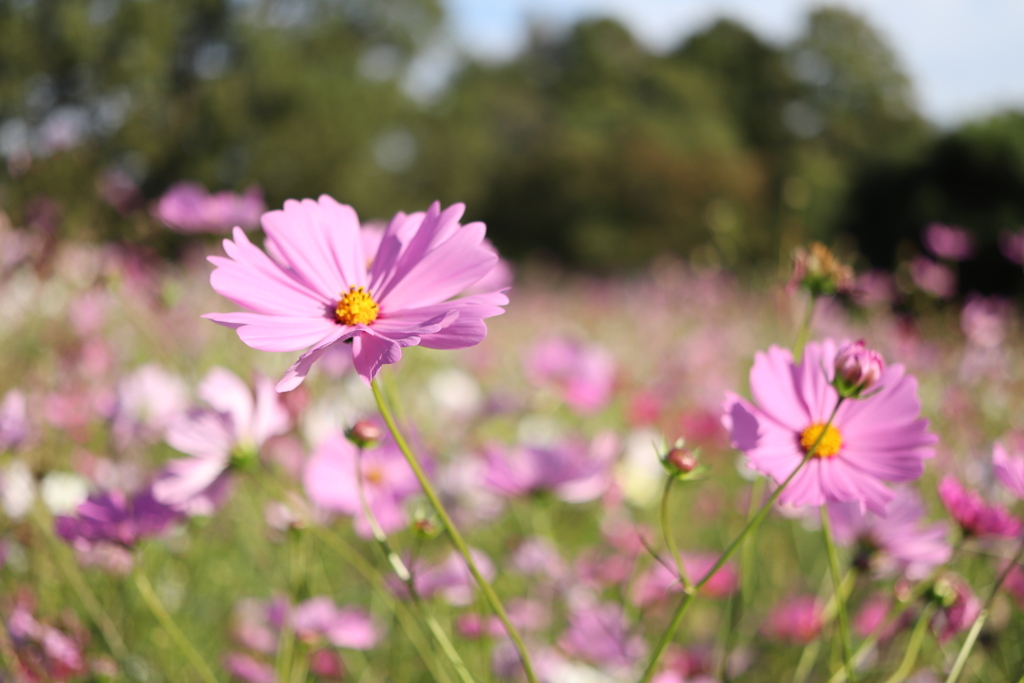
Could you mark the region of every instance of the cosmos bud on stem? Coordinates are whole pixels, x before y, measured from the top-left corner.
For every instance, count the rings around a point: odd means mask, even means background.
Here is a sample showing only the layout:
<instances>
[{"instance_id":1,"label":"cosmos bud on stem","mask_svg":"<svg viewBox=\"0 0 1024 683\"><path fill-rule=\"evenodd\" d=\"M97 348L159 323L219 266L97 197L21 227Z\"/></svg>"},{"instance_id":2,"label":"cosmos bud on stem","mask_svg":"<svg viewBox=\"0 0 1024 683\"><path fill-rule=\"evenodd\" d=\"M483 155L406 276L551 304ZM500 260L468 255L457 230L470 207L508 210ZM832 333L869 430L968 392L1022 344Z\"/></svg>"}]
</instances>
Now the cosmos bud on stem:
<instances>
[{"instance_id":1,"label":"cosmos bud on stem","mask_svg":"<svg viewBox=\"0 0 1024 683\"><path fill-rule=\"evenodd\" d=\"M876 351L867 347L862 339L840 349L835 360L835 376L832 384L843 398L858 398L865 391L876 385L884 371L885 365L881 355Z\"/></svg>"}]
</instances>

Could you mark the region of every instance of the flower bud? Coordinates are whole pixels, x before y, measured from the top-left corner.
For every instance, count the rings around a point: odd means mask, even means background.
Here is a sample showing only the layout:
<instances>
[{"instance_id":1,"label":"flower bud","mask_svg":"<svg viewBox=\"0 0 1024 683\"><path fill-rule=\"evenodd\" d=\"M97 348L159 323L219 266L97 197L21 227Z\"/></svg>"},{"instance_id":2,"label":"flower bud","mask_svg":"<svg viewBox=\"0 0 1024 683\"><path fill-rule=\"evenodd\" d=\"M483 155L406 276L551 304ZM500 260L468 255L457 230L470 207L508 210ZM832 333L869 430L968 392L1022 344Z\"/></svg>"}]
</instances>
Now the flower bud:
<instances>
[{"instance_id":1,"label":"flower bud","mask_svg":"<svg viewBox=\"0 0 1024 683\"><path fill-rule=\"evenodd\" d=\"M877 384L885 368L884 361L879 353L867 347L862 339L840 349L835 360L835 376L833 383L839 394L845 398L857 398L865 391Z\"/></svg>"},{"instance_id":2,"label":"flower bud","mask_svg":"<svg viewBox=\"0 0 1024 683\"><path fill-rule=\"evenodd\" d=\"M697 466L697 459L691 452L683 448L672 448L665 456L665 462L668 467L676 470L684 474L692 472Z\"/></svg>"},{"instance_id":3,"label":"flower bud","mask_svg":"<svg viewBox=\"0 0 1024 683\"><path fill-rule=\"evenodd\" d=\"M794 252L794 269L788 289L804 288L814 297L850 292L853 288L854 277L852 268L842 262L823 244L816 242L810 245L809 249L799 248Z\"/></svg>"},{"instance_id":4,"label":"flower bud","mask_svg":"<svg viewBox=\"0 0 1024 683\"><path fill-rule=\"evenodd\" d=\"M369 420L360 420L345 432L346 438L358 447L362 449L375 446L380 441L383 436L383 431L380 426Z\"/></svg>"}]
</instances>

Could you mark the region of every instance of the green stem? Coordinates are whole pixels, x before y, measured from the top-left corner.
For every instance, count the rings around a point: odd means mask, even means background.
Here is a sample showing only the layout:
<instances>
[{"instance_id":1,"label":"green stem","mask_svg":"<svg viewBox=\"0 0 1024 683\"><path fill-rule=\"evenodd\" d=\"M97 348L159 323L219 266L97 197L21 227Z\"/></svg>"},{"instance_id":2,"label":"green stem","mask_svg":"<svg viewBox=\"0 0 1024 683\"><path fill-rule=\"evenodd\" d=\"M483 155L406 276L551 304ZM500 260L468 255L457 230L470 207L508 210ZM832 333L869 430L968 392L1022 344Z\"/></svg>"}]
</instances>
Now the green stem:
<instances>
[{"instance_id":1,"label":"green stem","mask_svg":"<svg viewBox=\"0 0 1024 683\"><path fill-rule=\"evenodd\" d=\"M817 297L811 294L794 344L794 356L795 362L800 363L803 352L810 335L812 321Z\"/></svg>"},{"instance_id":2,"label":"green stem","mask_svg":"<svg viewBox=\"0 0 1024 683\"><path fill-rule=\"evenodd\" d=\"M884 683L901 683L911 674L916 663L930 620L931 615L934 610L934 604L929 604L921 614L908 642L905 655L896 671Z\"/></svg>"},{"instance_id":3,"label":"green stem","mask_svg":"<svg viewBox=\"0 0 1024 683\"><path fill-rule=\"evenodd\" d=\"M678 576L684 588L684 592L691 593L693 589L692 584L689 579L686 572L668 521L668 512L670 492L675 481L675 477L669 476L666 481L663 493L660 510L661 516L661 523L666 544L676 565Z\"/></svg>"},{"instance_id":4,"label":"green stem","mask_svg":"<svg viewBox=\"0 0 1024 683\"><path fill-rule=\"evenodd\" d=\"M152 586L142 570L138 568L134 573L134 582L140 594L155 617L199 675L207 683L217 683L216 677L206 662L181 631L156 594Z\"/></svg>"},{"instance_id":5,"label":"green stem","mask_svg":"<svg viewBox=\"0 0 1024 683\"><path fill-rule=\"evenodd\" d=\"M433 616L427 612L415 585L415 578L411 570L392 547L385 532L379 523L366 499L361 465L363 449L359 448L357 458L357 481L361 507L376 542L398 577L405 585L418 612L446 656L464 683L475 683L474 679L444 630Z\"/></svg>"},{"instance_id":6,"label":"green stem","mask_svg":"<svg viewBox=\"0 0 1024 683\"><path fill-rule=\"evenodd\" d=\"M435 680L439 682L448 680L431 655L429 646L419 627L409 610L401 601L397 600L376 570L357 550L337 534L318 524L307 515L303 515L302 522L308 530L340 556L371 585L379 597L392 612L408 636L410 641ZM257 467L255 479L270 497L287 505L289 498L288 493L263 467Z\"/></svg>"},{"instance_id":7,"label":"green stem","mask_svg":"<svg viewBox=\"0 0 1024 683\"><path fill-rule=\"evenodd\" d=\"M417 459L410 449L395 422L384 400L376 380L373 380L371 386L378 408L395 441L417 478L425 494L444 526L453 545L462 556L490 606L504 626L518 651L523 668L529 683L537 683L528 651L518 631L511 622L500 600L487 580L482 576L473 559L466 543L441 502Z\"/></svg>"},{"instance_id":8,"label":"green stem","mask_svg":"<svg viewBox=\"0 0 1024 683\"><path fill-rule=\"evenodd\" d=\"M816 638L805 646L802 652L801 656L794 674L793 683L804 683L812 671L820 650L821 644L821 640Z\"/></svg>"},{"instance_id":9,"label":"green stem","mask_svg":"<svg viewBox=\"0 0 1024 683\"><path fill-rule=\"evenodd\" d=\"M648 683L654 675L659 661L665 649L671 641L689 606L693 595L698 591L719 571L742 544L747 535L758 527L771 510L777 499L796 476L813 457L844 399L840 397L817 439L799 464L771 495L755 516L747 524L737 537L726 549L709 571L693 586L693 590L684 594L666 630L656 646L648 665L639 683Z\"/></svg>"},{"instance_id":10,"label":"green stem","mask_svg":"<svg viewBox=\"0 0 1024 683\"><path fill-rule=\"evenodd\" d=\"M846 671L848 680L855 681L854 671L850 661L850 631L845 599L842 593L842 580L836 548L833 539L826 505L820 508L823 535L826 547L836 603L836 609L843 665Z\"/></svg>"},{"instance_id":11,"label":"green stem","mask_svg":"<svg viewBox=\"0 0 1024 683\"><path fill-rule=\"evenodd\" d=\"M989 594L981 610L975 620L959 652L948 677L945 683L955 683L959 677L964 667L972 649L988 616L991 605L996 595L1011 571L1019 562L1024 552L1024 539L1023 537L1016 553L998 577Z\"/></svg>"},{"instance_id":12,"label":"green stem","mask_svg":"<svg viewBox=\"0 0 1024 683\"><path fill-rule=\"evenodd\" d=\"M57 539L53 532L53 521L44 505L38 503L32 511L32 517L42 532L57 564L92 620L99 630L112 655L123 664L127 659L129 652L116 626L88 585L75 558L66 556L70 553Z\"/></svg>"}]
</instances>

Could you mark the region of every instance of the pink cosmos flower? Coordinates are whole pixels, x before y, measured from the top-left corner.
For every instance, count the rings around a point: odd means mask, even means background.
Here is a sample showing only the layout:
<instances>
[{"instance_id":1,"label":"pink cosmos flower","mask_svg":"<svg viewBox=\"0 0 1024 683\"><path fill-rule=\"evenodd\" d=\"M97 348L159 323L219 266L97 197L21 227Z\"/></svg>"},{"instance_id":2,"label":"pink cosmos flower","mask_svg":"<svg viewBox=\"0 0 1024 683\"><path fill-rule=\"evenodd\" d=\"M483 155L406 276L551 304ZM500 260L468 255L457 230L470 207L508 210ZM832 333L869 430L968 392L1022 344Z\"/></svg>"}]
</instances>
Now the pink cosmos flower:
<instances>
[{"instance_id":1,"label":"pink cosmos flower","mask_svg":"<svg viewBox=\"0 0 1024 683\"><path fill-rule=\"evenodd\" d=\"M612 481L612 467L619 452L619 441L612 433L602 433L589 444L577 441L568 441L552 447L518 446L509 450L493 444L486 448L486 469L483 474L483 485L505 497L520 497L543 491L549 491L563 501L577 503L594 500L607 491Z\"/></svg>"},{"instance_id":2,"label":"pink cosmos flower","mask_svg":"<svg viewBox=\"0 0 1024 683\"><path fill-rule=\"evenodd\" d=\"M1024 230L1016 232L1006 230L1002 230L998 237L998 243L1001 253L1010 261L1018 265L1024 265Z\"/></svg>"},{"instance_id":3,"label":"pink cosmos flower","mask_svg":"<svg viewBox=\"0 0 1024 683\"><path fill-rule=\"evenodd\" d=\"M26 680L54 681L79 680L87 671L83 645L59 630L36 620L25 601L19 599L6 622L6 629L14 649L14 653L20 666L31 676Z\"/></svg>"},{"instance_id":4,"label":"pink cosmos flower","mask_svg":"<svg viewBox=\"0 0 1024 683\"><path fill-rule=\"evenodd\" d=\"M404 501L420 491L419 483L401 452L390 437L385 437L377 447L361 451L344 436L336 434L323 441L307 462L303 475L304 488L311 501L320 508L354 517L354 528L362 538L372 538L372 529L364 514L359 490L361 473L363 493L367 504L383 530L389 534L407 527L408 519L404 509Z\"/></svg>"},{"instance_id":5,"label":"pink cosmos flower","mask_svg":"<svg viewBox=\"0 0 1024 683\"><path fill-rule=\"evenodd\" d=\"M151 362L140 367L119 381L112 427L115 439L124 447L136 439L146 442L159 439L169 424L180 416L188 408L188 392L182 378Z\"/></svg>"},{"instance_id":6,"label":"pink cosmos flower","mask_svg":"<svg viewBox=\"0 0 1024 683\"><path fill-rule=\"evenodd\" d=\"M459 203L443 211L436 202L425 213L397 214L387 226L376 254L364 254L359 220L354 210L325 195L318 200L286 201L283 210L264 214L262 221L267 237L267 255L252 244L241 230L235 230L234 239L223 242L228 257L210 257L216 268L210 278L214 290L251 312L206 314L207 318L236 330L244 343L261 350L283 352L308 348L277 385L278 392L297 388L326 348L350 341L354 366L360 377L369 384L383 365L400 361L402 347L419 345L439 349L463 348L479 343L486 334L485 318L501 314L508 299L498 290L455 298L492 271L499 257L483 244L485 229L483 223L458 224L465 207Z\"/></svg>"},{"instance_id":7,"label":"pink cosmos flower","mask_svg":"<svg viewBox=\"0 0 1024 683\"><path fill-rule=\"evenodd\" d=\"M654 604L664 602L670 593L682 591L682 585L673 568L673 560L663 557L661 562L654 562L650 568L638 577L632 588L630 595L631 600L637 607L648 607ZM734 592L738 587L738 574L734 563L728 562L701 588L700 593L711 598L723 598ZM683 567L689 580L695 583L701 580L718 559L718 555L712 553L682 554Z\"/></svg>"},{"instance_id":8,"label":"pink cosmos flower","mask_svg":"<svg viewBox=\"0 0 1024 683\"><path fill-rule=\"evenodd\" d=\"M1002 484L1020 500L1024 500L1024 457L1017 455L1011 456L1001 442L995 442L993 449L993 467L995 475Z\"/></svg>"},{"instance_id":9,"label":"pink cosmos flower","mask_svg":"<svg viewBox=\"0 0 1024 683\"><path fill-rule=\"evenodd\" d=\"M857 503L828 503L828 510L836 540L841 545L860 544L865 552L857 561L871 564L882 573L900 573L912 580L924 579L935 567L945 564L952 555L952 549L947 540L948 528L945 522L924 526L926 510L919 496L910 489L901 488L889 506L887 516L883 519L870 512L864 512Z\"/></svg>"},{"instance_id":10,"label":"pink cosmos flower","mask_svg":"<svg viewBox=\"0 0 1024 683\"><path fill-rule=\"evenodd\" d=\"M198 387L198 395L210 408L195 409L182 416L169 427L166 435L167 443L176 449L193 457L173 460L167 463L153 485L153 496L159 502L193 514L209 514L224 494L228 483L228 472L233 457L253 458L268 438L286 432L291 426L291 419L268 378L258 375L255 382L255 395L245 382L224 368L213 368Z\"/></svg>"},{"instance_id":11,"label":"pink cosmos flower","mask_svg":"<svg viewBox=\"0 0 1024 683\"><path fill-rule=\"evenodd\" d=\"M414 562L410 568L414 578L414 583L417 593L424 598L439 596L451 605L464 606L471 604L477 584L461 555L453 551L440 563ZM471 547L470 553L474 563L484 578L489 582L493 580L496 574L495 566L489 557L483 552ZM398 594L404 594L404 584L397 588Z\"/></svg>"},{"instance_id":12,"label":"pink cosmos flower","mask_svg":"<svg viewBox=\"0 0 1024 683\"><path fill-rule=\"evenodd\" d=\"M996 297L984 297L976 295L970 295L962 310L960 318L961 328L971 344L984 349L992 349L1001 345L1005 340L1013 310L1012 304L1007 300Z\"/></svg>"},{"instance_id":13,"label":"pink cosmos flower","mask_svg":"<svg viewBox=\"0 0 1024 683\"><path fill-rule=\"evenodd\" d=\"M12 389L5 394L0 406L0 452L16 447L27 437L29 429L27 402L24 393L17 389Z\"/></svg>"},{"instance_id":14,"label":"pink cosmos flower","mask_svg":"<svg viewBox=\"0 0 1024 683\"><path fill-rule=\"evenodd\" d=\"M807 644L816 638L822 626L822 608L815 596L805 595L787 599L772 609L763 628L765 635L771 638L788 641L797 644Z\"/></svg>"},{"instance_id":15,"label":"pink cosmos flower","mask_svg":"<svg viewBox=\"0 0 1024 683\"><path fill-rule=\"evenodd\" d=\"M956 293L957 283L956 274L948 267L923 256L918 256L910 263L910 272L912 280L919 289L938 299L948 299Z\"/></svg>"},{"instance_id":16,"label":"pink cosmos flower","mask_svg":"<svg viewBox=\"0 0 1024 683\"><path fill-rule=\"evenodd\" d=\"M617 670L627 670L641 659L646 654L646 647L642 638L630 633L629 623L622 607L616 604L602 603L578 605L570 609L569 626L559 639L558 645L568 655L593 664Z\"/></svg>"},{"instance_id":17,"label":"pink cosmos flower","mask_svg":"<svg viewBox=\"0 0 1024 683\"><path fill-rule=\"evenodd\" d=\"M828 430L823 429L839 399L830 376L838 350L833 340L808 344L801 364L794 364L790 351L775 346L756 355L749 379L756 406L731 393L727 395L723 423L731 433L732 446L746 453L751 467L781 483L799 466L809 449L821 438L815 453L780 496L780 503L802 506L855 501L883 517L894 494L882 482L906 482L921 476L924 459L933 457L936 437L927 430L927 420L921 419L916 380L906 374L901 364L887 366L879 378L877 392L861 399L848 399L840 406Z\"/></svg>"},{"instance_id":18,"label":"pink cosmos flower","mask_svg":"<svg viewBox=\"0 0 1024 683\"><path fill-rule=\"evenodd\" d=\"M1017 537L1022 528L1021 522L1010 514L1004 507L988 503L975 492L964 488L954 476L946 475L939 483L938 492L943 503L950 515L960 526L966 535L983 536Z\"/></svg>"},{"instance_id":19,"label":"pink cosmos flower","mask_svg":"<svg viewBox=\"0 0 1024 683\"><path fill-rule=\"evenodd\" d=\"M227 190L211 194L200 184L186 181L175 184L165 192L153 209L153 216L175 231L183 233L222 233L236 226L248 230L259 224L260 217L266 209L261 188L253 185L240 195Z\"/></svg>"},{"instance_id":20,"label":"pink cosmos flower","mask_svg":"<svg viewBox=\"0 0 1024 683\"><path fill-rule=\"evenodd\" d=\"M964 261L968 259L974 254L975 248L973 235L967 230L935 222L930 224L924 229L922 238L925 246L935 257L949 261Z\"/></svg>"},{"instance_id":21,"label":"pink cosmos flower","mask_svg":"<svg viewBox=\"0 0 1024 683\"><path fill-rule=\"evenodd\" d=\"M549 386L555 388L561 398L576 411L586 414L593 413L604 407L611 397L616 370L614 359L609 352L600 346L584 344L561 338L550 338L538 342L530 349L525 362L527 376L533 384L540 387Z\"/></svg>"}]
</instances>

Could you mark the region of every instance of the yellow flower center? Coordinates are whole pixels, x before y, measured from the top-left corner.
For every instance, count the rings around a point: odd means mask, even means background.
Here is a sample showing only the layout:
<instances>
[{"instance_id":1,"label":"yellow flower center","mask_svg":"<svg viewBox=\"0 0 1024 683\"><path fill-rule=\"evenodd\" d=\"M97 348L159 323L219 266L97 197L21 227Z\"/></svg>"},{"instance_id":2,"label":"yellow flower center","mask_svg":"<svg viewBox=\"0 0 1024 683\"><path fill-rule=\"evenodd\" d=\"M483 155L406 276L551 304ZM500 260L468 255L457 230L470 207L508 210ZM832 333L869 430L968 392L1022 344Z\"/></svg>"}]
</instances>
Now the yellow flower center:
<instances>
[{"instance_id":1,"label":"yellow flower center","mask_svg":"<svg viewBox=\"0 0 1024 683\"><path fill-rule=\"evenodd\" d=\"M814 451L814 456L820 458L828 458L836 456L841 448L843 443L841 434L834 426L830 425L826 428L824 424L817 423L808 427L801 433L800 444L806 454L817 445Z\"/></svg>"},{"instance_id":2,"label":"yellow flower center","mask_svg":"<svg viewBox=\"0 0 1024 683\"><path fill-rule=\"evenodd\" d=\"M342 324L350 326L361 324L368 325L377 319L379 312L379 307L370 294L361 286L352 286L349 291L342 296L337 305L335 311L336 320Z\"/></svg>"}]
</instances>

